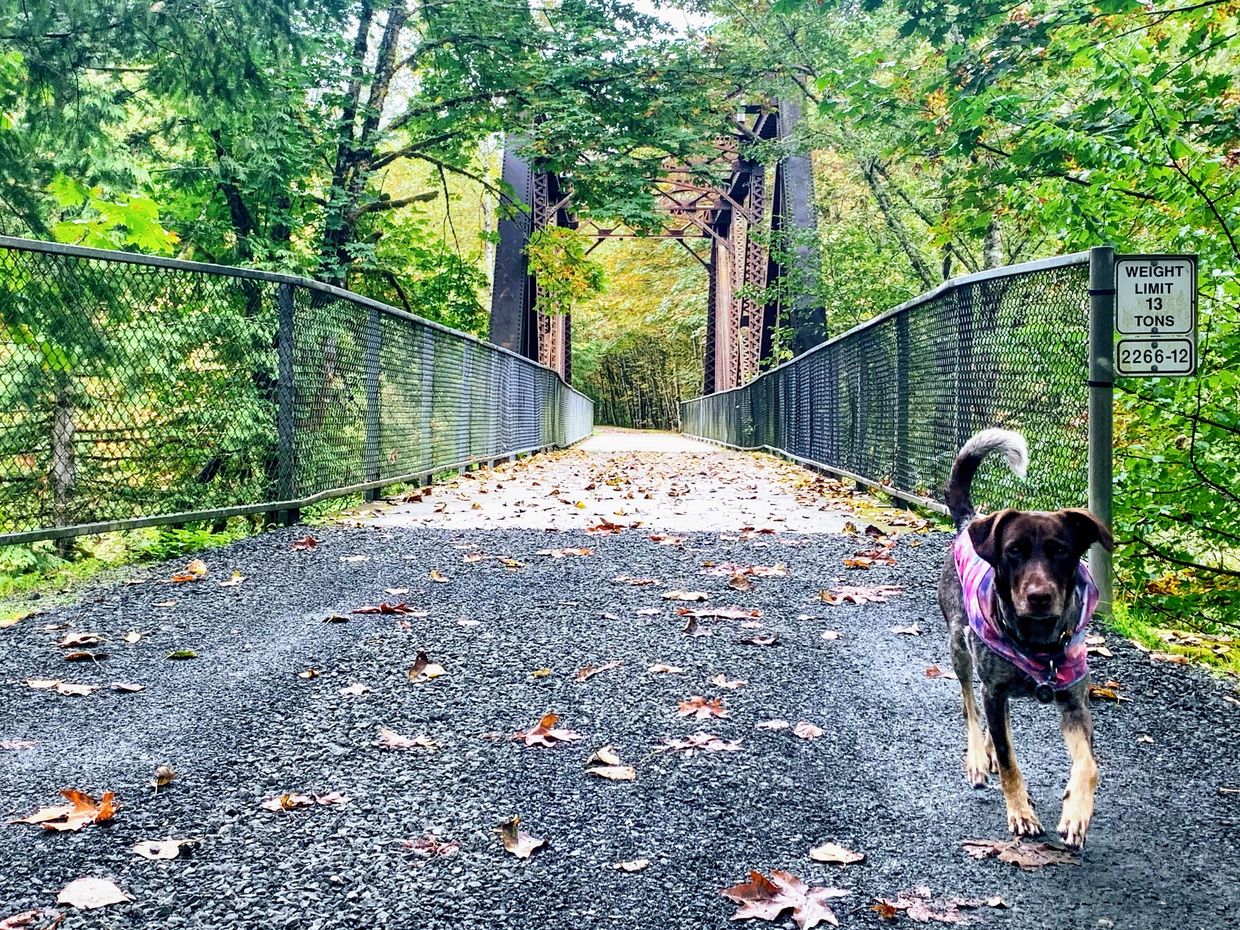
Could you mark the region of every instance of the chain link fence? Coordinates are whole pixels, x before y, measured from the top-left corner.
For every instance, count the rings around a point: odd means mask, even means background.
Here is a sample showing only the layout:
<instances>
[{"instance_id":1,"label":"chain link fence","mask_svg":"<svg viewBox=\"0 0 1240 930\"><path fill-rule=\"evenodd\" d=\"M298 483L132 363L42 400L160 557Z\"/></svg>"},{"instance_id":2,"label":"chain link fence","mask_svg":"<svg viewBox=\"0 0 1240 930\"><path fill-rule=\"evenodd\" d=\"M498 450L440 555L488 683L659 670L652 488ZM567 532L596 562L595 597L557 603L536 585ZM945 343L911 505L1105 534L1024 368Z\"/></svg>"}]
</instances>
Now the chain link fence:
<instances>
[{"instance_id":1,"label":"chain link fence","mask_svg":"<svg viewBox=\"0 0 1240 930\"><path fill-rule=\"evenodd\" d=\"M974 483L974 499L981 507L1043 509L1086 505L1088 482L1089 255L1082 253L990 271L953 280L841 335L738 388L688 401L681 406L683 433L745 449L759 448L788 455L944 512L943 495L953 459L963 443L979 429L998 426L1023 432L1030 444L1029 480L1016 480L994 456L985 461Z\"/></svg>"},{"instance_id":2,"label":"chain link fence","mask_svg":"<svg viewBox=\"0 0 1240 930\"><path fill-rule=\"evenodd\" d=\"M292 512L317 500L427 477L438 471L574 443L592 431L593 404L552 371L520 356L349 292L290 276L0 237L0 544L263 512Z\"/></svg>"}]
</instances>

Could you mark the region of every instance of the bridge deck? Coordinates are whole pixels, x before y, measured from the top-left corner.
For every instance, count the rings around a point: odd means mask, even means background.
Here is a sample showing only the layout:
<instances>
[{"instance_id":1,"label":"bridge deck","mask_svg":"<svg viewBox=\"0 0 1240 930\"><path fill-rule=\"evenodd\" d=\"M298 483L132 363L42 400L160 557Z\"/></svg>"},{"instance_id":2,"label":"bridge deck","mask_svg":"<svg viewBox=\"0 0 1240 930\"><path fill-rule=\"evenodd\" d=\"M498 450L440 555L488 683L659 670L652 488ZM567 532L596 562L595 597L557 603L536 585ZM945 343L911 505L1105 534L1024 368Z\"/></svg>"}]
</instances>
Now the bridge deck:
<instances>
[{"instance_id":1,"label":"bridge deck","mask_svg":"<svg viewBox=\"0 0 1240 930\"><path fill-rule=\"evenodd\" d=\"M123 806L114 823L64 835L21 825L0 827L0 915L51 904L65 883L84 874L116 879L135 903L69 917L66 929L121 926L306 928L419 927L725 928L734 909L718 892L756 869L785 868L813 883L852 891L835 905L845 927L885 926L871 903L927 884L936 895L1003 896L1011 910L986 910L985 924L1010 928L1230 926L1240 917L1234 849L1238 797L1217 790L1236 783L1240 727L1223 685L1194 670L1154 663L1120 640L1095 674L1119 681L1130 702L1096 707L1102 784L1097 818L1083 864L1030 873L964 856L961 839L1005 836L1001 795L965 786L957 682L925 671L948 664L933 582L948 536L908 533L894 545L895 566L847 571L841 562L865 544L838 532L845 492L777 461L685 445L635 452L650 437L609 434L583 449L455 482L490 500L501 482L521 495L481 514L444 487L426 505L367 508L362 525L317 530L314 550L289 548L305 530L281 530L204 555L210 574L199 583L171 584L167 565L0 633L1 740L33 740L33 748L0 749L2 814L19 817L56 800L57 789L116 790ZM1067 764L1051 711L1023 706L1015 716L1017 747L1043 820L1055 823ZM710 605L760 610L760 620L703 620L711 636L685 636L677 602L661 596L670 590L707 591ZM817 592L836 583L904 585L887 604L827 607ZM551 749L525 747L511 738L551 710L583 739ZM102 634L107 661L67 665L55 645L64 628ZM549 844L524 863L504 853L493 828L510 815ZM131 854L134 842L170 837L202 840L191 860L151 863ZM586 758L608 743L638 772L634 783L586 776ZM737 591L703 565L787 565L787 577L755 577L752 591ZM703 729L740 743L739 751L687 755L657 747ZM282 792L347 795L348 804L274 813L259 803ZM865 863L844 868L809 862L808 849L829 839L867 854ZM729 717L696 723L677 716L677 703L695 694L722 699ZM435 740L436 751L375 749L378 727ZM88 697L69 697L25 687L31 676L103 685ZM401 842L428 836L461 844L454 856L423 860ZM825 732L814 741L754 726L770 719L813 722ZM405 674L420 649L448 675L412 685ZM349 613L379 601L406 602L419 613L398 616ZM602 537L583 532L601 516L645 525ZM157 793L145 786L157 764L171 764L178 778ZM515 500L546 500L556 488L572 502L516 507ZM614 661L621 664L578 683L577 669ZM646 870L626 875L611 863L649 858ZM744 645L743 637L778 633L778 645ZM581 547L593 554L556 558L537 551ZM631 500L605 479L649 488ZM114 680L146 685L135 695L108 690ZM855 524L898 516L864 507ZM620 575L659 579L657 586L616 583ZM647 538L676 530L684 541L664 545ZM709 682L716 674L747 683L733 690ZM198 654L185 662L164 658L182 648ZM679 674L648 671L656 662L681 668ZM924 635L892 633L914 623ZM246 580L222 588L234 570Z\"/></svg>"}]
</instances>

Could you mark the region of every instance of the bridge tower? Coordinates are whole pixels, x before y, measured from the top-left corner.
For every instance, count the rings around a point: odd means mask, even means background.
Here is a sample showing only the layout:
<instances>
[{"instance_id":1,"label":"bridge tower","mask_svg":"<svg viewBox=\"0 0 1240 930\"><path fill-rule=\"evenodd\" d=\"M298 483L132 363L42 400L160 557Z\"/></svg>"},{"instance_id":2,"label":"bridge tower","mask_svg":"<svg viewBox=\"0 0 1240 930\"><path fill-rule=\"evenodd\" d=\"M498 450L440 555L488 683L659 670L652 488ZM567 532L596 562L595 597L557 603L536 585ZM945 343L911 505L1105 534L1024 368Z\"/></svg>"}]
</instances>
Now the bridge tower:
<instances>
[{"instance_id":1,"label":"bridge tower","mask_svg":"<svg viewBox=\"0 0 1240 930\"><path fill-rule=\"evenodd\" d=\"M667 220L664 230L649 237L679 240L705 267L708 273L704 392L709 394L744 384L756 377L773 354L776 321L793 329L792 349L798 355L825 339L824 314L803 283L818 279L811 164L807 155L784 152L776 162L773 179L768 179L766 165L748 154L752 144L790 139L799 117L799 104L782 100L775 106L749 106L737 121L737 133L717 142L719 166L728 180L717 187L703 187L690 167L669 164L654 189ZM518 202L499 223L491 313L491 341L557 370L568 381L571 377L571 321L568 316L539 313L538 288L524 249L534 231L551 226L568 226L594 240L639 234L589 221L579 223L569 213L569 196L553 173L538 170L519 155L520 140L514 140L504 151L502 177ZM688 238L710 239L709 262L688 246ZM781 281L786 286L767 288Z\"/></svg>"}]
</instances>

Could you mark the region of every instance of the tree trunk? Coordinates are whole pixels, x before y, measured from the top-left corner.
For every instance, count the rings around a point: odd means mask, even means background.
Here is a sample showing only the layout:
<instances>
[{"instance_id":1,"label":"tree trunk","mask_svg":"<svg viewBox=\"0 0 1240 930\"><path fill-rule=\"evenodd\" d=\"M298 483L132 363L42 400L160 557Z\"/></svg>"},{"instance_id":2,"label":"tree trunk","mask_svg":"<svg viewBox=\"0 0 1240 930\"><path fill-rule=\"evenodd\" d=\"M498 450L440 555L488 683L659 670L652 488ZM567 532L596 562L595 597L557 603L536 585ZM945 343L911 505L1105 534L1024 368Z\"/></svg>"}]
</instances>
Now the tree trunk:
<instances>
[{"instance_id":1,"label":"tree trunk","mask_svg":"<svg viewBox=\"0 0 1240 930\"><path fill-rule=\"evenodd\" d=\"M991 218L984 235L983 246L983 260L984 268L991 269L1000 267L1004 264L1002 248L1001 228L999 218L996 216Z\"/></svg>"},{"instance_id":2,"label":"tree trunk","mask_svg":"<svg viewBox=\"0 0 1240 930\"><path fill-rule=\"evenodd\" d=\"M906 255L914 272L926 289L933 288L935 281L930 268L920 250L912 240L910 232L896 212L878 176L878 166L874 158L860 163L861 170L888 227Z\"/></svg>"}]
</instances>

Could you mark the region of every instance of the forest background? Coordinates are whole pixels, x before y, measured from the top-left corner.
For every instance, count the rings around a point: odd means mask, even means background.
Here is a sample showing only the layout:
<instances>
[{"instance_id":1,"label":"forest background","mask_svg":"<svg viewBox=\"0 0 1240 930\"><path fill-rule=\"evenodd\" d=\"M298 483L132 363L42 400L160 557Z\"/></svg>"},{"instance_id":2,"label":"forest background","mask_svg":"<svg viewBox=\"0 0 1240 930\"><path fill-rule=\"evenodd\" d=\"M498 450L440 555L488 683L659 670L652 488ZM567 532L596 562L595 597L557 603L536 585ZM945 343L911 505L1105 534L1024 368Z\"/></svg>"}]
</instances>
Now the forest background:
<instances>
[{"instance_id":1,"label":"forest background","mask_svg":"<svg viewBox=\"0 0 1240 930\"><path fill-rule=\"evenodd\" d=\"M949 2L938 0L679 0L653 16L622 0L44 0L0 3L0 232L300 273L336 283L485 337L496 223L506 208L497 177L503 133L520 133L530 158L570 180L577 212L648 230L658 225L649 185L665 159L688 160L704 153L743 103L799 98L806 114L795 137L753 154L773 161L781 144L812 154L821 276L809 283L834 335L955 274L1109 243L1121 250L1200 254L1201 369L1198 378L1120 381L1117 393L1116 523L1121 591L1133 624L1164 623L1218 633L1240 619L1240 404L1240 285L1236 278L1240 216L1240 0ZM677 402L700 392L706 273L676 242L613 240L592 251L569 235L539 241L532 255L544 276L566 282L552 297L573 312L575 383L597 400L602 422L674 427ZM35 549L8 560L46 558Z\"/></svg>"}]
</instances>

